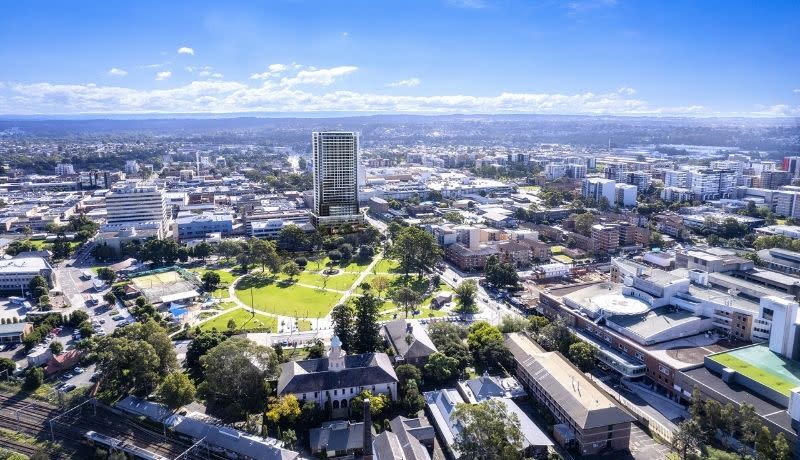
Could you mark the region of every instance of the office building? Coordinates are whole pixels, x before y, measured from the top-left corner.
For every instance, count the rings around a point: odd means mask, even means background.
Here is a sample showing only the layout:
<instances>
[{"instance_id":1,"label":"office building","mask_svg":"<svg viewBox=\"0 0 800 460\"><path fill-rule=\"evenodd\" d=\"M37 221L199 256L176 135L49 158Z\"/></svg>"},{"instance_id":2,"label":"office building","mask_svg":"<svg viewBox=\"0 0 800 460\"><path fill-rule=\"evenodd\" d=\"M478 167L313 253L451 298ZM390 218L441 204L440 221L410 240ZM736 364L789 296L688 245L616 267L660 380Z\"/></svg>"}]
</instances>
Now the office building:
<instances>
[{"instance_id":1,"label":"office building","mask_svg":"<svg viewBox=\"0 0 800 460\"><path fill-rule=\"evenodd\" d=\"M29 285L31 281L35 276L39 275L43 276L51 288L54 284L54 279L53 269L49 262L44 258L40 257L17 256L17 257L5 260L0 260L0 292L11 295L16 295L23 296L29 293Z\"/></svg>"},{"instance_id":2,"label":"office building","mask_svg":"<svg viewBox=\"0 0 800 460\"><path fill-rule=\"evenodd\" d=\"M115 185L110 192L106 194L107 224L104 228L104 232L127 229L150 229L155 230L154 236L161 238L165 237L169 231L170 212L166 196L163 190L153 185L148 185L129 180Z\"/></svg>"},{"instance_id":3,"label":"office building","mask_svg":"<svg viewBox=\"0 0 800 460\"><path fill-rule=\"evenodd\" d=\"M313 132L312 138L313 177L314 189L313 218L315 225L338 225L359 223L364 220L359 210L358 191L358 138L355 132Z\"/></svg>"},{"instance_id":4,"label":"office building","mask_svg":"<svg viewBox=\"0 0 800 460\"><path fill-rule=\"evenodd\" d=\"M213 213L215 212L206 212L199 214L194 214L190 212L182 212L178 216L173 224L173 236L180 241L195 239L201 239L212 233L218 233L226 237L232 233L234 217L231 213L225 212Z\"/></svg>"}]
</instances>

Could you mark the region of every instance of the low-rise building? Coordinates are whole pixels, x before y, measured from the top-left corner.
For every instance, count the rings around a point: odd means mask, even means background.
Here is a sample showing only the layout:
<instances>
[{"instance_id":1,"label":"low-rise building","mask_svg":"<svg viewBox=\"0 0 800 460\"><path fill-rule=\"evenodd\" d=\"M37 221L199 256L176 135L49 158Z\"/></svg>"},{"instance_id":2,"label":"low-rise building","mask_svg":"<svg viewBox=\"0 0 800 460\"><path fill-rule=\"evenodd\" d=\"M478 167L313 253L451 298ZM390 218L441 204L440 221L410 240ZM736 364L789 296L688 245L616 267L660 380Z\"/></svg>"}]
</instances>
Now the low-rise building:
<instances>
[{"instance_id":1,"label":"low-rise building","mask_svg":"<svg viewBox=\"0 0 800 460\"><path fill-rule=\"evenodd\" d=\"M10 259L0 260L0 292L12 295L25 295L29 293L29 285L32 279L37 276L43 276L48 283L50 287L54 287L54 276L53 269L49 262L44 258L40 257L17 257Z\"/></svg>"},{"instance_id":2,"label":"low-rise building","mask_svg":"<svg viewBox=\"0 0 800 460\"><path fill-rule=\"evenodd\" d=\"M334 416L348 414L350 400L363 390L368 390L374 394L380 393L388 395L392 400L398 400L397 386L398 378L387 355L383 353L369 353L349 356L342 349L340 339L334 335L328 357L301 361L292 361L281 364L281 372L277 386L278 395L294 394L302 404L307 401L314 402L322 407L330 401Z\"/></svg>"},{"instance_id":3,"label":"low-rise building","mask_svg":"<svg viewBox=\"0 0 800 460\"><path fill-rule=\"evenodd\" d=\"M507 334L506 343L514 358L516 370L515 375L536 401L549 410L558 423L553 428L555 439L564 446L575 446L582 455L589 455L605 451L627 450L630 442L631 424L635 419L592 381L558 352L546 352L529 338L519 333Z\"/></svg>"},{"instance_id":4,"label":"low-rise building","mask_svg":"<svg viewBox=\"0 0 800 460\"><path fill-rule=\"evenodd\" d=\"M412 320L398 319L383 324L381 328L381 334L388 342L394 353L393 358L396 364L408 363L417 366L421 366L425 364L429 356L438 350L428 335L425 329L420 325L418 321Z\"/></svg>"}]
</instances>

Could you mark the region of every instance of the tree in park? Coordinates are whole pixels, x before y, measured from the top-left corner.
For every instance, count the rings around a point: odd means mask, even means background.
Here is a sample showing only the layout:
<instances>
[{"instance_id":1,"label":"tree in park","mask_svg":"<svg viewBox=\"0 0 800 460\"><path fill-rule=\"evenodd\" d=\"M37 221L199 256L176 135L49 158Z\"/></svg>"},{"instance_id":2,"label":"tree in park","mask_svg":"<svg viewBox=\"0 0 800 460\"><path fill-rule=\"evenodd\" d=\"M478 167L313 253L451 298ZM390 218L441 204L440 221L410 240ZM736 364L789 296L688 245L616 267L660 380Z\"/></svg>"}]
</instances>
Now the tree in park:
<instances>
[{"instance_id":1,"label":"tree in park","mask_svg":"<svg viewBox=\"0 0 800 460\"><path fill-rule=\"evenodd\" d=\"M425 373L425 378L435 383L440 384L448 382L457 377L460 373L459 361L444 354L439 352L436 352L431 355L424 367Z\"/></svg>"},{"instance_id":2,"label":"tree in park","mask_svg":"<svg viewBox=\"0 0 800 460\"><path fill-rule=\"evenodd\" d=\"M455 288L455 293L458 304L458 311L462 313L475 313L477 310L476 299L477 289L477 285L474 280L467 280L462 282L459 286Z\"/></svg>"},{"instance_id":3,"label":"tree in park","mask_svg":"<svg viewBox=\"0 0 800 460\"><path fill-rule=\"evenodd\" d=\"M359 248L357 257L360 262L365 263L369 261L374 257L375 253L374 249L371 245L362 244Z\"/></svg>"},{"instance_id":4,"label":"tree in park","mask_svg":"<svg viewBox=\"0 0 800 460\"><path fill-rule=\"evenodd\" d=\"M192 253L193 257L198 258L204 261L208 257L213 253L214 247L210 244L206 242L202 242L193 247Z\"/></svg>"},{"instance_id":5,"label":"tree in park","mask_svg":"<svg viewBox=\"0 0 800 460\"><path fill-rule=\"evenodd\" d=\"M225 341L227 337L223 333L212 331L207 332L202 332L193 339L187 347L186 358L186 364L189 369L196 372L201 370L200 363L200 358L206 354L210 350Z\"/></svg>"},{"instance_id":6,"label":"tree in park","mask_svg":"<svg viewBox=\"0 0 800 460\"><path fill-rule=\"evenodd\" d=\"M242 247L240 243L236 241L226 239L219 242L216 248L216 253L227 261L231 259L235 258L242 253Z\"/></svg>"},{"instance_id":7,"label":"tree in park","mask_svg":"<svg viewBox=\"0 0 800 460\"><path fill-rule=\"evenodd\" d=\"M63 344L60 342L56 340L55 340L50 343L49 347L53 355L59 355L63 352L64 348Z\"/></svg>"},{"instance_id":8,"label":"tree in park","mask_svg":"<svg viewBox=\"0 0 800 460\"><path fill-rule=\"evenodd\" d=\"M170 408L174 410L184 406L194 401L196 390L194 384L187 375L181 372L173 372L166 376L158 389L158 394L159 400L165 404Z\"/></svg>"},{"instance_id":9,"label":"tree in park","mask_svg":"<svg viewBox=\"0 0 800 460\"><path fill-rule=\"evenodd\" d=\"M339 264L343 258L343 254L338 250L331 250L327 254L331 264L334 265Z\"/></svg>"},{"instance_id":10,"label":"tree in park","mask_svg":"<svg viewBox=\"0 0 800 460\"><path fill-rule=\"evenodd\" d=\"M353 318L355 314L353 307L350 304L344 303L335 306L332 310L331 317L333 325L334 335L338 336L342 344L342 349L351 353L354 334L354 323Z\"/></svg>"},{"instance_id":11,"label":"tree in park","mask_svg":"<svg viewBox=\"0 0 800 460\"><path fill-rule=\"evenodd\" d=\"M227 323L226 328L227 326L228 331L233 332L236 330L237 326L237 324L234 318L230 318Z\"/></svg>"},{"instance_id":12,"label":"tree in park","mask_svg":"<svg viewBox=\"0 0 800 460\"><path fill-rule=\"evenodd\" d=\"M217 289L218 286L221 281L221 275L215 271L206 271L201 275L201 280L203 284L203 289L207 292L212 292Z\"/></svg>"},{"instance_id":13,"label":"tree in park","mask_svg":"<svg viewBox=\"0 0 800 460\"><path fill-rule=\"evenodd\" d=\"M212 349L204 356L199 358L204 370L205 380L198 389L199 393L204 396L210 409L231 418L242 419L249 413L264 411L268 395L266 381L277 376L279 369L277 356L272 348L258 345L249 340L241 338L230 338Z\"/></svg>"},{"instance_id":14,"label":"tree in park","mask_svg":"<svg viewBox=\"0 0 800 460\"><path fill-rule=\"evenodd\" d=\"M420 300L419 296L416 291L404 285L395 291L392 297L395 302L402 307L406 318L408 317L409 310L413 310Z\"/></svg>"},{"instance_id":15,"label":"tree in park","mask_svg":"<svg viewBox=\"0 0 800 460\"><path fill-rule=\"evenodd\" d=\"M285 251L304 251L308 249L310 245L310 241L304 230L298 226L291 224L283 227L280 231L276 240L278 248Z\"/></svg>"},{"instance_id":16,"label":"tree in park","mask_svg":"<svg viewBox=\"0 0 800 460\"><path fill-rule=\"evenodd\" d=\"M400 262L400 268L403 273L407 277L410 272L417 272L420 278L426 273L432 271L434 267L441 259L442 253L433 235L418 227L404 227L398 233L389 251L390 256L396 259Z\"/></svg>"},{"instance_id":17,"label":"tree in park","mask_svg":"<svg viewBox=\"0 0 800 460\"><path fill-rule=\"evenodd\" d=\"M377 293L379 298L382 298L380 294L390 287L390 281L388 277L384 275L376 275L370 282L371 286Z\"/></svg>"},{"instance_id":18,"label":"tree in park","mask_svg":"<svg viewBox=\"0 0 800 460\"><path fill-rule=\"evenodd\" d=\"M504 404L497 400L492 399L476 404L458 404L450 417L453 422L462 427L456 438L453 447L464 458L476 458L488 460L494 460L517 459L522 458L520 452L523 446L523 439L519 420L516 414L508 413Z\"/></svg>"},{"instance_id":19,"label":"tree in park","mask_svg":"<svg viewBox=\"0 0 800 460\"><path fill-rule=\"evenodd\" d=\"M285 274L291 281L302 272L302 271L297 263L293 261L290 261L283 264L281 268L281 272Z\"/></svg>"},{"instance_id":20,"label":"tree in park","mask_svg":"<svg viewBox=\"0 0 800 460\"><path fill-rule=\"evenodd\" d=\"M116 272L108 267L101 267L97 269L97 277L102 280L111 283L116 279Z\"/></svg>"},{"instance_id":21,"label":"tree in park","mask_svg":"<svg viewBox=\"0 0 800 460\"><path fill-rule=\"evenodd\" d=\"M578 341L569 346L568 358L583 372L589 372L594 366L597 356L597 348L584 341Z\"/></svg>"},{"instance_id":22,"label":"tree in park","mask_svg":"<svg viewBox=\"0 0 800 460\"><path fill-rule=\"evenodd\" d=\"M368 284L362 283L363 295L354 299L355 320L354 327L354 337L358 337L352 344L353 352L357 354L374 352L380 348L382 341L379 334L380 327L378 320L380 307L382 303L372 292Z\"/></svg>"},{"instance_id":23,"label":"tree in park","mask_svg":"<svg viewBox=\"0 0 800 460\"><path fill-rule=\"evenodd\" d=\"M704 441L704 437L703 432L698 422L693 419L678 423L678 428L673 434L672 445L673 449L677 452L682 460L688 460L700 447Z\"/></svg>"},{"instance_id":24,"label":"tree in park","mask_svg":"<svg viewBox=\"0 0 800 460\"><path fill-rule=\"evenodd\" d=\"M263 273L268 266L271 272L275 273L279 270L280 264L280 259L273 243L269 241L254 238L249 240L249 248L250 256L255 263L260 264Z\"/></svg>"},{"instance_id":25,"label":"tree in park","mask_svg":"<svg viewBox=\"0 0 800 460\"><path fill-rule=\"evenodd\" d=\"M47 281L44 277L40 275L35 275L31 280L28 287L30 292L33 297L38 298L42 296L47 294L49 290L49 285Z\"/></svg>"}]
</instances>

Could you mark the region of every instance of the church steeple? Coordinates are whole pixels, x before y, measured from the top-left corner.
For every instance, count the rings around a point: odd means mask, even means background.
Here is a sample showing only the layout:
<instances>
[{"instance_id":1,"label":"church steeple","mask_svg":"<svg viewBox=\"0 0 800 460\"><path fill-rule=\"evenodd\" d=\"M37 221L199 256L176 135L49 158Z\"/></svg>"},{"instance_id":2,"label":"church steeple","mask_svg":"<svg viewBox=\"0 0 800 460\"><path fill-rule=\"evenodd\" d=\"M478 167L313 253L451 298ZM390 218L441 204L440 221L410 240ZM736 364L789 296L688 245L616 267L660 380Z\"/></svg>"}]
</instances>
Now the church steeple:
<instances>
[{"instance_id":1,"label":"church steeple","mask_svg":"<svg viewBox=\"0 0 800 460\"><path fill-rule=\"evenodd\" d=\"M337 371L341 370L345 368L345 360L346 352L341 349L341 341L338 336L334 335L331 341L331 349L328 355L328 369L333 371Z\"/></svg>"}]
</instances>

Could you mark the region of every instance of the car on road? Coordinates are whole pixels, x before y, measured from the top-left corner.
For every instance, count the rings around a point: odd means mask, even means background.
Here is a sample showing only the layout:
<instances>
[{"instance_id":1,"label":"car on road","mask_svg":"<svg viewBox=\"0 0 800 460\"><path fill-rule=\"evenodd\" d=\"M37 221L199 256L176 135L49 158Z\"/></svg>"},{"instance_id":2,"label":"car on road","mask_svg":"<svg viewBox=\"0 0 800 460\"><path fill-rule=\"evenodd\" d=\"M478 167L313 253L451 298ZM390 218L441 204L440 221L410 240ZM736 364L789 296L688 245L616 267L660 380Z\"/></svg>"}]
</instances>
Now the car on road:
<instances>
[{"instance_id":1,"label":"car on road","mask_svg":"<svg viewBox=\"0 0 800 460\"><path fill-rule=\"evenodd\" d=\"M84 371L84 369L80 367L75 367L73 370L74 373L77 374L82 374Z\"/></svg>"},{"instance_id":2,"label":"car on road","mask_svg":"<svg viewBox=\"0 0 800 460\"><path fill-rule=\"evenodd\" d=\"M121 321L125 319L125 317L121 315L116 315L112 317L112 320L117 321Z\"/></svg>"},{"instance_id":3,"label":"car on road","mask_svg":"<svg viewBox=\"0 0 800 460\"><path fill-rule=\"evenodd\" d=\"M71 373L65 373L67 374L63 374L62 377L64 380L68 380L74 377L75 375Z\"/></svg>"},{"instance_id":4,"label":"car on road","mask_svg":"<svg viewBox=\"0 0 800 460\"><path fill-rule=\"evenodd\" d=\"M76 385L69 383L64 385L59 389L63 392L69 392L74 390L77 388Z\"/></svg>"}]
</instances>

